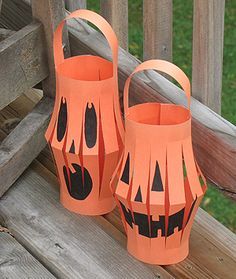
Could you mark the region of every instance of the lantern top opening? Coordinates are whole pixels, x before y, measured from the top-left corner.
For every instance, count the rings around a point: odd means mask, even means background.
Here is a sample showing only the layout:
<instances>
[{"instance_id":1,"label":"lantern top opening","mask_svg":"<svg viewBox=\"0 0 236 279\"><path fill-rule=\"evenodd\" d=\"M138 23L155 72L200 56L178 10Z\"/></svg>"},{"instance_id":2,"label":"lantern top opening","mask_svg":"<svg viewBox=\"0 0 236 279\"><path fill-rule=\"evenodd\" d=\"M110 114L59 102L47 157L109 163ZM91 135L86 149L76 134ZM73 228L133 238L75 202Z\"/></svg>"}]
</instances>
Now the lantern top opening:
<instances>
[{"instance_id":1,"label":"lantern top opening","mask_svg":"<svg viewBox=\"0 0 236 279\"><path fill-rule=\"evenodd\" d=\"M98 56L86 55L82 55L80 56L75 56L65 59L63 63L62 63L56 67L56 71L59 76L63 76L70 79L74 80L83 81L87 81L91 82L94 81L99 82L97 81L102 81L113 78L113 64L112 62Z\"/></svg>"},{"instance_id":2,"label":"lantern top opening","mask_svg":"<svg viewBox=\"0 0 236 279\"><path fill-rule=\"evenodd\" d=\"M166 126L177 125L182 124L189 121L191 117L190 111L186 108L182 106L172 104L154 103L143 103L145 104L140 104L129 107L128 112L125 119L127 119L140 124L155 126Z\"/></svg>"}]
</instances>

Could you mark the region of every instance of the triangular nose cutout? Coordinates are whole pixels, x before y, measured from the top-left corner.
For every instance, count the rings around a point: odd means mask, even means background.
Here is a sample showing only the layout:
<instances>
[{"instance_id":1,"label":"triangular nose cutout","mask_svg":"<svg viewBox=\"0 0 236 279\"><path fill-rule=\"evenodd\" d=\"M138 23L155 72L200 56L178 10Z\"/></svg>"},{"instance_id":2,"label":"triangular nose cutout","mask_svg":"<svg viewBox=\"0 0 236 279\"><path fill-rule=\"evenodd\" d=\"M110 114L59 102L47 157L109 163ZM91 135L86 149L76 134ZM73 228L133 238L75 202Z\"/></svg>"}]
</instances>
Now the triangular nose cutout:
<instances>
[{"instance_id":1,"label":"triangular nose cutout","mask_svg":"<svg viewBox=\"0 0 236 279\"><path fill-rule=\"evenodd\" d=\"M139 185L138 191L136 195L135 200L137 202L142 202L141 188Z\"/></svg>"}]
</instances>

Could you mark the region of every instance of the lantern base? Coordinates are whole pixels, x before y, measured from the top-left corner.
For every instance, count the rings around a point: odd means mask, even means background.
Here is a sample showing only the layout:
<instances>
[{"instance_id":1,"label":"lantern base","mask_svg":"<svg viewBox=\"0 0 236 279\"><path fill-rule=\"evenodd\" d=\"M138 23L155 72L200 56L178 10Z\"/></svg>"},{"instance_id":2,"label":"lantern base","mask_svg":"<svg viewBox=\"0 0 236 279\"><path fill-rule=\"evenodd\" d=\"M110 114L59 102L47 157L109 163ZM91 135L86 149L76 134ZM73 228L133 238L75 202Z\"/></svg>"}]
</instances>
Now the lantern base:
<instances>
[{"instance_id":1,"label":"lantern base","mask_svg":"<svg viewBox=\"0 0 236 279\"><path fill-rule=\"evenodd\" d=\"M114 209L116 205L114 200L113 198L109 198L101 200L85 201L80 201L70 198L64 198L61 194L60 200L61 204L67 209L72 212L83 215L87 215L91 216L102 215L106 214L110 212Z\"/></svg>"},{"instance_id":2,"label":"lantern base","mask_svg":"<svg viewBox=\"0 0 236 279\"><path fill-rule=\"evenodd\" d=\"M137 241L135 244L130 242L128 238L127 247L127 249L130 254L137 259L141 261L149 264L164 265L176 264L182 261L188 256L189 250L189 241L185 241L185 243L182 243L180 247L176 248L170 248L158 249L158 246L152 247L151 246L145 247L145 246L141 240L141 242Z\"/></svg>"}]
</instances>

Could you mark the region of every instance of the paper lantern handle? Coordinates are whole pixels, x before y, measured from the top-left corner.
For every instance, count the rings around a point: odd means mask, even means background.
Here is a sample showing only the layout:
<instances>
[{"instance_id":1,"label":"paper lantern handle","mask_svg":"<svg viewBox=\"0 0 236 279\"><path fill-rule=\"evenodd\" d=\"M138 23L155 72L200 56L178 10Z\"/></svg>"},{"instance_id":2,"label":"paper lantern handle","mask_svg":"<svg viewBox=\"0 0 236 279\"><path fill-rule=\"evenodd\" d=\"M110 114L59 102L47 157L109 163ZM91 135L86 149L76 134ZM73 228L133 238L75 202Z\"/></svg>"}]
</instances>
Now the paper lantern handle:
<instances>
[{"instance_id":1,"label":"paper lantern handle","mask_svg":"<svg viewBox=\"0 0 236 279\"><path fill-rule=\"evenodd\" d=\"M191 89L189 80L185 73L179 68L175 65L167 61L163 60L149 60L142 63L138 66L136 68L126 81L124 89L124 109L125 117L128 113L129 103L129 88L132 76L136 73L137 73L144 70L150 70L150 69L159 71L167 74L174 78L181 86L183 89L186 95L188 103L188 109L190 110Z\"/></svg>"},{"instance_id":2,"label":"paper lantern handle","mask_svg":"<svg viewBox=\"0 0 236 279\"><path fill-rule=\"evenodd\" d=\"M57 66L63 63L65 59L64 56L62 45L62 33L64 25L66 20L74 18L80 18L88 21L95 25L103 34L106 38L108 42L112 52L113 62L113 75L115 74L117 70L118 52L118 41L116 36L112 28L106 20L102 17L96 13L92 11L80 9L73 12L63 20L60 23L56 29L54 33L53 48L54 46L54 59L56 69L58 67Z\"/></svg>"}]
</instances>

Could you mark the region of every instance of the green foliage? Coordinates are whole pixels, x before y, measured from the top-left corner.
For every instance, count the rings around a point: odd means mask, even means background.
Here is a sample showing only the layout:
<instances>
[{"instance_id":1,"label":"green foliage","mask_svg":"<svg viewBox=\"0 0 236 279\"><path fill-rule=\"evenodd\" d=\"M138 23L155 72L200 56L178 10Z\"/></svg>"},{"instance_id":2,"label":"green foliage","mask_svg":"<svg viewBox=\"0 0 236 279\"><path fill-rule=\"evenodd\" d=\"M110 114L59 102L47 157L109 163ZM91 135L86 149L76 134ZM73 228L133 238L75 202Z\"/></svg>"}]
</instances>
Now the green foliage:
<instances>
[{"instance_id":1,"label":"green foliage","mask_svg":"<svg viewBox=\"0 0 236 279\"><path fill-rule=\"evenodd\" d=\"M236 1L226 1L225 12L224 60L223 77L222 102L222 116L234 124L236 124L236 49L235 45L236 39ZM173 6L174 10L173 25L173 59L174 63L184 70L187 75L191 78L192 60L192 53L193 1L175 0ZM207 192L202 202L201 206L209 213L234 232L236 232L236 204L223 195L213 186L209 185ZM143 36L142 15L143 11L142 4L142 0L129 0L129 51L135 56L142 60L143 56ZM88 8L98 12L99 10L99 0L88 0Z\"/></svg>"},{"instance_id":2,"label":"green foliage","mask_svg":"<svg viewBox=\"0 0 236 279\"><path fill-rule=\"evenodd\" d=\"M205 210L211 215L213 216L220 222L233 231L236 232L236 209L235 202L227 198L214 187L215 186L208 185L208 189L205 195L201 204L201 207Z\"/></svg>"}]
</instances>

